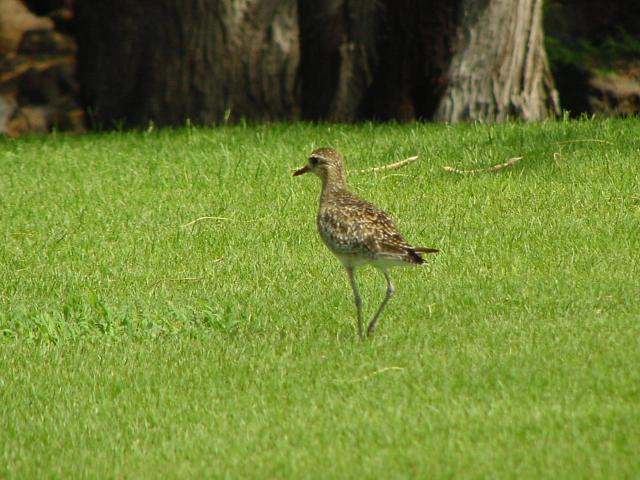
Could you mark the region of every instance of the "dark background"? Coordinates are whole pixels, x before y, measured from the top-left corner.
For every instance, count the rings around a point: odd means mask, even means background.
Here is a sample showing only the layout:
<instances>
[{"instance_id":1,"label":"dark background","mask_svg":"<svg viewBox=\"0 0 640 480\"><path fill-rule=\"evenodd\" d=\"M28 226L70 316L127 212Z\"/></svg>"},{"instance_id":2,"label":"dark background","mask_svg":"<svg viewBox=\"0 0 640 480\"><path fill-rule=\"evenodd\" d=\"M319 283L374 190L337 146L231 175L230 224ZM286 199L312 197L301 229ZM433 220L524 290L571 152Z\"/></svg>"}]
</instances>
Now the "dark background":
<instances>
[{"instance_id":1,"label":"dark background","mask_svg":"<svg viewBox=\"0 0 640 480\"><path fill-rule=\"evenodd\" d=\"M54 28L25 29L17 39L15 52L2 51L0 58L0 132L15 136L25 131L46 132L55 129L80 133L88 128L114 128L142 126L152 120L161 125L181 125L187 117L197 123L212 124L251 120L294 120L298 119L344 121L373 120L431 120L445 88L458 19L466 5L463 1L412 0L348 1L266 1L244 13L245 41L220 20L231 15L224 2L212 2L215 7L204 15L188 1L157 2L66 0L24 0L33 14L49 20ZM543 5L546 52L562 109L573 115L632 115L640 110L640 1L548 0ZM235 73L223 63L235 61L227 45L237 45L252 58L244 59L248 66ZM264 45L291 42L293 62ZM185 37L176 19L193 23L196 34ZM217 35L213 43L206 35ZM192 58L183 58L186 50Z\"/></svg>"}]
</instances>

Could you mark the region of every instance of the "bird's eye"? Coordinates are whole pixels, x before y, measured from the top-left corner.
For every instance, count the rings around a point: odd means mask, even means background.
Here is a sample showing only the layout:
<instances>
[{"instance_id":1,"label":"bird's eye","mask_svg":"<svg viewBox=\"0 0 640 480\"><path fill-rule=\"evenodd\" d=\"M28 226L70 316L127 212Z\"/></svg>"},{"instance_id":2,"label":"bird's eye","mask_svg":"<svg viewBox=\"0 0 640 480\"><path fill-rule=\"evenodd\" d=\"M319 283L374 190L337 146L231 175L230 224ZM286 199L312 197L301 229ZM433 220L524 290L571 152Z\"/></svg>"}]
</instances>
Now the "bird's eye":
<instances>
[{"instance_id":1,"label":"bird's eye","mask_svg":"<svg viewBox=\"0 0 640 480\"><path fill-rule=\"evenodd\" d=\"M317 157L310 157L309 161L312 166L316 166L317 165L319 161Z\"/></svg>"}]
</instances>

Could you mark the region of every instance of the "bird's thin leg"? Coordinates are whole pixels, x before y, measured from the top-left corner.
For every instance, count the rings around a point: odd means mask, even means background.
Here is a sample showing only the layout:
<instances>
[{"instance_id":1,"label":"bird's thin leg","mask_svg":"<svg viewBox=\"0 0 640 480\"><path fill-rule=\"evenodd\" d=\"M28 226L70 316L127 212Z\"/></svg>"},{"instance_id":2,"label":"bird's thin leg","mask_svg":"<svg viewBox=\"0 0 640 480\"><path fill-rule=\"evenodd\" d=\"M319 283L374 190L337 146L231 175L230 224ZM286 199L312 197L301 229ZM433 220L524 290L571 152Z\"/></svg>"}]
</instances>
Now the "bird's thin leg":
<instances>
[{"instance_id":1,"label":"bird's thin leg","mask_svg":"<svg viewBox=\"0 0 640 480\"><path fill-rule=\"evenodd\" d=\"M361 298L357 287L354 275L354 267L345 267L348 275L350 284L353 291L354 296L354 300L356 308L358 327L358 333L361 338L363 337L362 306Z\"/></svg>"},{"instance_id":2,"label":"bird's thin leg","mask_svg":"<svg viewBox=\"0 0 640 480\"><path fill-rule=\"evenodd\" d=\"M387 288L385 296L383 300L378 309L374 315L368 326L367 331L367 336L373 336L379 316L384 308L386 304L393 294L394 292L394 288L391 281L389 276L385 270L383 273L387 282Z\"/></svg>"}]
</instances>

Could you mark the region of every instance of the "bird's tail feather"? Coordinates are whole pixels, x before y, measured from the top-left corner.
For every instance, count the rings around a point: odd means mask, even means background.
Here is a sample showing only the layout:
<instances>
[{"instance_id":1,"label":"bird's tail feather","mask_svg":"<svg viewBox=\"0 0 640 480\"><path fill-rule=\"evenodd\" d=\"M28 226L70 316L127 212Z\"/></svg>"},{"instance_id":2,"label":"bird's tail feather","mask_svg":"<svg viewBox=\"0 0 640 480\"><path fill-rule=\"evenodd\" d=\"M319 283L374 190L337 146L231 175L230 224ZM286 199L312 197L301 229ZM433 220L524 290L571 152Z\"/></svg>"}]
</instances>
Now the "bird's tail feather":
<instances>
[{"instance_id":1,"label":"bird's tail feather","mask_svg":"<svg viewBox=\"0 0 640 480\"><path fill-rule=\"evenodd\" d=\"M422 264L426 262L418 253L435 253L439 251L438 249L423 247L413 247L407 250L408 255L411 262L417 264Z\"/></svg>"},{"instance_id":2,"label":"bird's tail feather","mask_svg":"<svg viewBox=\"0 0 640 480\"><path fill-rule=\"evenodd\" d=\"M418 253L435 253L439 252L439 250L434 248L424 247L414 247L413 250Z\"/></svg>"}]
</instances>

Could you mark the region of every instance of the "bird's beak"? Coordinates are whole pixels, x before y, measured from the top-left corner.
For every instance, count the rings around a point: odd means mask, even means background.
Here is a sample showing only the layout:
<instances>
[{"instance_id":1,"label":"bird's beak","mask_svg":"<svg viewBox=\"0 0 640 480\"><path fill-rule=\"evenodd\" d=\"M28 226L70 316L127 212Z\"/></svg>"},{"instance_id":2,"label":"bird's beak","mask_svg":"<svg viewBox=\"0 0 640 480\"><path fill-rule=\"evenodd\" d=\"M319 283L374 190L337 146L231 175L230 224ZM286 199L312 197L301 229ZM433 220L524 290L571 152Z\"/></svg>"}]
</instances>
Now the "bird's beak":
<instances>
[{"instance_id":1,"label":"bird's beak","mask_svg":"<svg viewBox=\"0 0 640 480\"><path fill-rule=\"evenodd\" d=\"M308 165L302 166L304 167L299 168L293 172L293 176L296 176L301 175L310 171L310 169Z\"/></svg>"}]
</instances>

